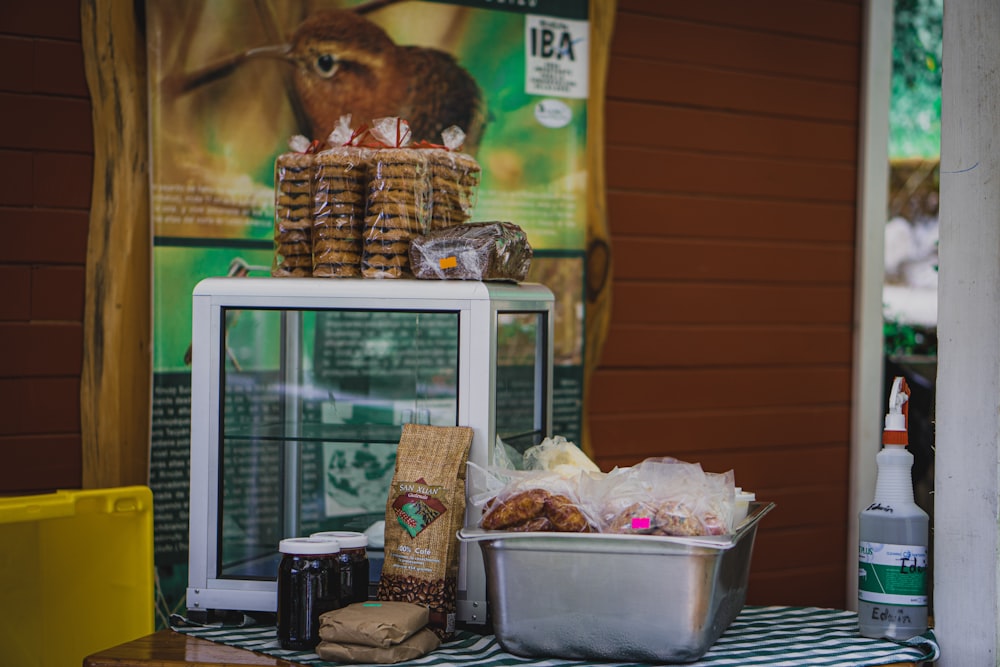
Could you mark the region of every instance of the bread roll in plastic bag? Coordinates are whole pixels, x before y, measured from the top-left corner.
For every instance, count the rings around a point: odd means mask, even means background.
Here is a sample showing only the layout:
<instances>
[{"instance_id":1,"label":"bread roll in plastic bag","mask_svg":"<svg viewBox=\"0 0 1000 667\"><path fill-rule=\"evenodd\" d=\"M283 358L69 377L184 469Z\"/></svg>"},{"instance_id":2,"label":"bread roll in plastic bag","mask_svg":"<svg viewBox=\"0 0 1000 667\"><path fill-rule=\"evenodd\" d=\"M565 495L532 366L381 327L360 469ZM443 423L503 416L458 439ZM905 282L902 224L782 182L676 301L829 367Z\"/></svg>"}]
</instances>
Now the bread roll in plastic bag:
<instances>
[{"instance_id":1,"label":"bread roll in plastic bag","mask_svg":"<svg viewBox=\"0 0 1000 667\"><path fill-rule=\"evenodd\" d=\"M410 247L410 265L416 278L425 279L442 279L522 282L526 277L534 254L524 231L518 225L508 222L475 222L437 230L432 230L412 240Z\"/></svg>"}]
</instances>

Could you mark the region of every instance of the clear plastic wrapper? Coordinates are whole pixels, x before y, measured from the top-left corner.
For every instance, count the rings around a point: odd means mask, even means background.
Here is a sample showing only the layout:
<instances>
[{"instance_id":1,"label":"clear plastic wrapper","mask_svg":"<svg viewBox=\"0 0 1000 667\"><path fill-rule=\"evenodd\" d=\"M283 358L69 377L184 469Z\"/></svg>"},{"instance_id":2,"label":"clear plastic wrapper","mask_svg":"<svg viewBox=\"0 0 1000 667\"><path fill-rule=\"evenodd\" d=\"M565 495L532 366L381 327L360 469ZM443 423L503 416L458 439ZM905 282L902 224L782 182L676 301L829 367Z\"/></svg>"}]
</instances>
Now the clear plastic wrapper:
<instances>
[{"instance_id":1,"label":"clear plastic wrapper","mask_svg":"<svg viewBox=\"0 0 1000 667\"><path fill-rule=\"evenodd\" d=\"M312 231L313 241L313 275L324 277L361 277L364 225L366 201L367 164L370 150L351 146L339 146L322 151L315 155L314 166L314 215Z\"/></svg>"},{"instance_id":2,"label":"clear plastic wrapper","mask_svg":"<svg viewBox=\"0 0 1000 667\"><path fill-rule=\"evenodd\" d=\"M475 222L429 232L413 240L410 251L410 264L416 277L423 279L442 279L521 282L526 278L533 255L533 250L524 231L518 226L509 222Z\"/></svg>"},{"instance_id":3,"label":"clear plastic wrapper","mask_svg":"<svg viewBox=\"0 0 1000 667\"><path fill-rule=\"evenodd\" d=\"M721 474L705 473L700 465L673 460L669 462L648 458L633 468L617 469L593 485L587 495L597 506L601 532L624 534L632 533L681 536L724 535L732 532L735 501L734 475L731 471Z\"/></svg>"},{"instance_id":4,"label":"clear plastic wrapper","mask_svg":"<svg viewBox=\"0 0 1000 667\"><path fill-rule=\"evenodd\" d=\"M430 162L432 185L432 211L430 229L435 230L455 226L469 222L477 199L481 172L481 167L474 157L460 151L466 134L456 126L451 126L442 132L444 146L426 149Z\"/></svg>"},{"instance_id":5,"label":"clear plastic wrapper","mask_svg":"<svg viewBox=\"0 0 1000 667\"><path fill-rule=\"evenodd\" d=\"M366 278L413 278L410 264L409 249L411 241L429 228L431 212L431 181L428 156L425 151L406 148L408 129L404 121L397 119L381 119L372 126L371 135L390 148L373 150L370 163L367 191L362 253L362 275Z\"/></svg>"},{"instance_id":6,"label":"clear plastic wrapper","mask_svg":"<svg viewBox=\"0 0 1000 667\"><path fill-rule=\"evenodd\" d=\"M482 508L481 527L485 529L519 532L595 532L596 518L590 514L588 507L580 501L578 492L580 485L579 478L582 473L570 476L548 471L508 471L500 476L507 480L501 489L481 503Z\"/></svg>"},{"instance_id":7,"label":"clear plastic wrapper","mask_svg":"<svg viewBox=\"0 0 1000 667\"><path fill-rule=\"evenodd\" d=\"M490 530L519 531L587 532L673 536L710 536L733 534L736 499L733 473L705 473L699 464L649 459L634 467L613 469L610 473L595 472L576 466L557 466L548 470L513 470L494 467L487 470L469 463L470 502L475 511L481 512L480 528Z\"/></svg>"},{"instance_id":8,"label":"clear plastic wrapper","mask_svg":"<svg viewBox=\"0 0 1000 667\"><path fill-rule=\"evenodd\" d=\"M452 227L469 222L477 199L481 169L477 161L470 155L463 153L457 153L444 149L427 149L431 167L432 189L432 211L430 228L434 230Z\"/></svg>"},{"instance_id":9,"label":"clear plastic wrapper","mask_svg":"<svg viewBox=\"0 0 1000 667\"><path fill-rule=\"evenodd\" d=\"M271 273L277 277L312 275L312 234L313 212L312 171L314 156L310 143L305 137L294 137L290 142L292 150L278 156L275 161L274 179L275 187L274 231L275 252Z\"/></svg>"}]
</instances>

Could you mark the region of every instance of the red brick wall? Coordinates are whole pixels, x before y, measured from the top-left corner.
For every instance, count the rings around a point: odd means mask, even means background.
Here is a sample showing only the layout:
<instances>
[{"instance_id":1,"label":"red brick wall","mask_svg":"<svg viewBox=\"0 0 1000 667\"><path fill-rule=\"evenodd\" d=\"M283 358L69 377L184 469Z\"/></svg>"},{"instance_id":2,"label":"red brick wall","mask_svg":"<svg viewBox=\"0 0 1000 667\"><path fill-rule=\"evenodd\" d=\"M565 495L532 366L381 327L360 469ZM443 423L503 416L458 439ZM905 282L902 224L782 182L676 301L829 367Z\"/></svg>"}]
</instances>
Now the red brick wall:
<instances>
[{"instance_id":1,"label":"red brick wall","mask_svg":"<svg viewBox=\"0 0 1000 667\"><path fill-rule=\"evenodd\" d=\"M24 493L59 488L81 487L80 386L86 250L93 156L91 111L84 71L79 0L46 0L42 2L0 2L0 144L0 286L0 493Z\"/></svg>"}]
</instances>

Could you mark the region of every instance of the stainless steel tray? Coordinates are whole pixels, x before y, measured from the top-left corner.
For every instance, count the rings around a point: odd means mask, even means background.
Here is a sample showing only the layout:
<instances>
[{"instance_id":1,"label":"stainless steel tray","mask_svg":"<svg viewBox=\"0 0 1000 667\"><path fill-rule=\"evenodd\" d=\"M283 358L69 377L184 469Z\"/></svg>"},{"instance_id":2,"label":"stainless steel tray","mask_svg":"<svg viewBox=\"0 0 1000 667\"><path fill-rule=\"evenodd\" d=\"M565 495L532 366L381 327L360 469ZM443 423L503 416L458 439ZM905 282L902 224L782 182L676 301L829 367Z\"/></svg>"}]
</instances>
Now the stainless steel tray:
<instances>
[{"instance_id":1,"label":"stainless steel tray","mask_svg":"<svg viewBox=\"0 0 1000 667\"><path fill-rule=\"evenodd\" d=\"M637 535L530 533L462 529L458 535L460 541L480 544L487 576L487 593L494 632L504 649L519 656L652 662L687 662L699 659L734 620L744 605L753 545L759 520L774 507L773 503L754 502L744 520L732 535L715 537L668 537Z\"/></svg>"}]
</instances>

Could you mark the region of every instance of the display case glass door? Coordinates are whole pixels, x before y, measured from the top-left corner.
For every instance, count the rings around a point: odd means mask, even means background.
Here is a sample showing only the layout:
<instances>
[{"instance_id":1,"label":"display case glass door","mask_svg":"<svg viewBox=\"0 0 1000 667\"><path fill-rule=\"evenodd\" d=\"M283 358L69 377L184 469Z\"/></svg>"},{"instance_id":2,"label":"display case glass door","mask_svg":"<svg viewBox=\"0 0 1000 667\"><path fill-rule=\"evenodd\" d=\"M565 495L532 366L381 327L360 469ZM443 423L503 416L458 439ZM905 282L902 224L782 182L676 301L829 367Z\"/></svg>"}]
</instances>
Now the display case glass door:
<instances>
[{"instance_id":1,"label":"display case glass door","mask_svg":"<svg viewBox=\"0 0 1000 667\"><path fill-rule=\"evenodd\" d=\"M545 355L547 323L545 312L497 312L495 417L497 437L506 447L508 459L515 464L526 449L541 442L546 435L546 402L543 397L547 386Z\"/></svg>"},{"instance_id":2,"label":"display case glass door","mask_svg":"<svg viewBox=\"0 0 1000 667\"><path fill-rule=\"evenodd\" d=\"M220 514L218 544L220 578L274 579L278 563L277 546L280 539L325 530L364 531L383 517L403 423L455 426L458 418L459 313L435 311L224 309L220 395Z\"/></svg>"}]
</instances>

